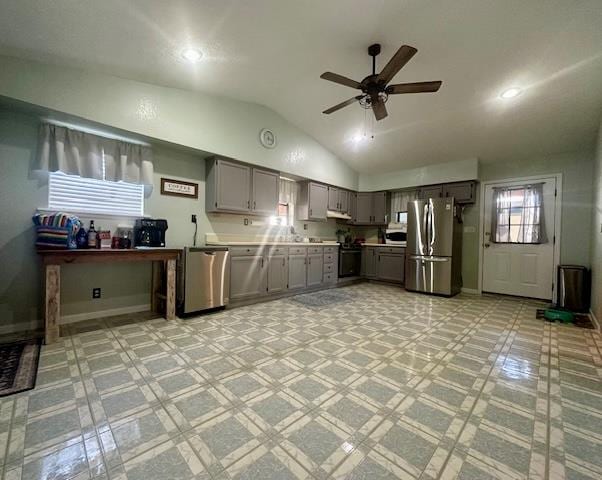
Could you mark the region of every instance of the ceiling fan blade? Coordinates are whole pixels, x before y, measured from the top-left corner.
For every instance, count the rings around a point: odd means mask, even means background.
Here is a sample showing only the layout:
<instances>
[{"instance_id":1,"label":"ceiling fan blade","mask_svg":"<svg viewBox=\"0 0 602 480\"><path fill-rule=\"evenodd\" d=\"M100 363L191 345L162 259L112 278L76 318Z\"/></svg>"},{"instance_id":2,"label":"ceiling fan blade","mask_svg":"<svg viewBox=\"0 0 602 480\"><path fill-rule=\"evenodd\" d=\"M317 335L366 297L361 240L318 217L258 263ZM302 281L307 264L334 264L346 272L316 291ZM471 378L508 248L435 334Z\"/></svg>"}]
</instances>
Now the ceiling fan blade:
<instances>
[{"instance_id":1,"label":"ceiling fan blade","mask_svg":"<svg viewBox=\"0 0 602 480\"><path fill-rule=\"evenodd\" d=\"M378 121L385 118L388 114L385 105L383 101L379 99L377 102L372 101L372 109L374 113L376 120Z\"/></svg>"},{"instance_id":2,"label":"ceiling fan blade","mask_svg":"<svg viewBox=\"0 0 602 480\"><path fill-rule=\"evenodd\" d=\"M330 72L325 72L319 77L345 86L357 89L360 89L360 83L349 78Z\"/></svg>"},{"instance_id":3,"label":"ceiling fan blade","mask_svg":"<svg viewBox=\"0 0 602 480\"><path fill-rule=\"evenodd\" d=\"M422 93L431 92L435 92L439 90L440 86L442 85L442 81L429 81L427 82L419 82L409 83L390 85L386 88L386 93L390 95L391 94Z\"/></svg>"},{"instance_id":4,"label":"ceiling fan blade","mask_svg":"<svg viewBox=\"0 0 602 480\"><path fill-rule=\"evenodd\" d=\"M399 49L386 65L378 76L377 80L382 84L388 84L391 80L401 69L416 53L418 49L407 45L402 45Z\"/></svg>"},{"instance_id":5,"label":"ceiling fan blade","mask_svg":"<svg viewBox=\"0 0 602 480\"><path fill-rule=\"evenodd\" d=\"M363 97L363 95L358 95L360 96L353 97L330 108L322 112L322 113L326 114L330 114L351 104L357 101Z\"/></svg>"}]
</instances>

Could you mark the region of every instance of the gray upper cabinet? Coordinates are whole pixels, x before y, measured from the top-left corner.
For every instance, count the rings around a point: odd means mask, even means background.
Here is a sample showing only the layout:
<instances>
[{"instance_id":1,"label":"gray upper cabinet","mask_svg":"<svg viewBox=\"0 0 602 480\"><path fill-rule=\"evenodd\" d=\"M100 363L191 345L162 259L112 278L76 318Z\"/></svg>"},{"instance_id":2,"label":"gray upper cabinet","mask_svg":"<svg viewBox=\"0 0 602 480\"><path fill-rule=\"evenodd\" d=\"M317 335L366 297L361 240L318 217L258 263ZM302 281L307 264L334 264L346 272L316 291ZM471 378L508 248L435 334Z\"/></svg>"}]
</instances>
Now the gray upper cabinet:
<instances>
[{"instance_id":1,"label":"gray upper cabinet","mask_svg":"<svg viewBox=\"0 0 602 480\"><path fill-rule=\"evenodd\" d=\"M355 192L350 192L352 191L348 192L348 212L351 217L351 218L348 223L353 224L357 223L357 193Z\"/></svg>"},{"instance_id":2,"label":"gray upper cabinet","mask_svg":"<svg viewBox=\"0 0 602 480\"><path fill-rule=\"evenodd\" d=\"M306 286L307 276L306 272L307 268L307 258L305 254L298 255L289 255L288 260L288 289L294 289L303 288Z\"/></svg>"},{"instance_id":3,"label":"gray upper cabinet","mask_svg":"<svg viewBox=\"0 0 602 480\"><path fill-rule=\"evenodd\" d=\"M349 196L351 192L344 190L340 189L342 190L339 190L339 211L340 211L344 213L348 213L349 211Z\"/></svg>"},{"instance_id":4,"label":"gray upper cabinet","mask_svg":"<svg viewBox=\"0 0 602 480\"><path fill-rule=\"evenodd\" d=\"M338 211L340 210L339 205L339 190L338 188L329 186L328 189L328 210L334 211Z\"/></svg>"},{"instance_id":5,"label":"gray upper cabinet","mask_svg":"<svg viewBox=\"0 0 602 480\"><path fill-rule=\"evenodd\" d=\"M356 204L355 219L355 223L360 224L370 224L372 221L372 193L368 192L359 192L356 196Z\"/></svg>"},{"instance_id":6,"label":"gray upper cabinet","mask_svg":"<svg viewBox=\"0 0 602 480\"><path fill-rule=\"evenodd\" d=\"M372 197L372 224L387 224L386 192L373 192Z\"/></svg>"},{"instance_id":7,"label":"gray upper cabinet","mask_svg":"<svg viewBox=\"0 0 602 480\"><path fill-rule=\"evenodd\" d=\"M391 282L400 283L404 283L404 264L405 257L403 253L387 253L383 252L378 254L377 277L380 280Z\"/></svg>"},{"instance_id":8,"label":"gray upper cabinet","mask_svg":"<svg viewBox=\"0 0 602 480\"><path fill-rule=\"evenodd\" d=\"M475 203L476 191L476 182L461 182L459 183L448 184L444 185L444 197L454 197L455 202L461 204L470 204Z\"/></svg>"},{"instance_id":9,"label":"gray upper cabinet","mask_svg":"<svg viewBox=\"0 0 602 480\"><path fill-rule=\"evenodd\" d=\"M269 216L277 214L277 208L279 200L279 174L275 172L253 168L252 171L252 194L253 198L251 208L252 212L256 214Z\"/></svg>"},{"instance_id":10,"label":"gray upper cabinet","mask_svg":"<svg viewBox=\"0 0 602 480\"><path fill-rule=\"evenodd\" d=\"M285 291L288 287L288 268L286 255L271 255L267 256L268 270L267 292L271 294Z\"/></svg>"},{"instance_id":11,"label":"gray upper cabinet","mask_svg":"<svg viewBox=\"0 0 602 480\"><path fill-rule=\"evenodd\" d=\"M420 188L419 193L419 198L422 199L435 198L439 198L443 197L443 185L433 185L431 186L427 186Z\"/></svg>"},{"instance_id":12,"label":"gray upper cabinet","mask_svg":"<svg viewBox=\"0 0 602 480\"><path fill-rule=\"evenodd\" d=\"M247 165L218 157L213 157L207 160L206 191L206 203L205 207L207 212L224 212L263 215L274 215L277 211L279 192L279 173L262 169L257 169Z\"/></svg>"},{"instance_id":13,"label":"gray upper cabinet","mask_svg":"<svg viewBox=\"0 0 602 480\"><path fill-rule=\"evenodd\" d=\"M257 296L265 294L267 289L267 272L263 255L250 255L246 256L231 256L230 295L230 299L234 300Z\"/></svg>"},{"instance_id":14,"label":"gray upper cabinet","mask_svg":"<svg viewBox=\"0 0 602 480\"><path fill-rule=\"evenodd\" d=\"M307 258L307 287L318 285L323 282L323 262L324 260L322 252L314 254L309 254Z\"/></svg>"},{"instance_id":15,"label":"gray upper cabinet","mask_svg":"<svg viewBox=\"0 0 602 480\"><path fill-rule=\"evenodd\" d=\"M308 220L325 221L327 218L328 202L328 186L313 182L303 182L299 184L299 197L297 210L298 220Z\"/></svg>"},{"instance_id":16,"label":"gray upper cabinet","mask_svg":"<svg viewBox=\"0 0 602 480\"><path fill-rule=\"evenodd\" d=\"M206 211L211 212L225 211L230 212L246 213L250 212L251 174L251 167L219 158L212 158L207 161L206 198Z\"/></svg>"},{"instance_id":17,"label":"gray upper cabinet","mask_svg":"<svg viewBox=\"0 0 602 480\"><path fill-rule=\"evenodd\" d=\"M386 192L360 192L356 194L355 216L354 223L360 225L379 225L386 224L387 217L386 212L387 211L386 204L387 195Z\"/></svg>"}]
</instances>

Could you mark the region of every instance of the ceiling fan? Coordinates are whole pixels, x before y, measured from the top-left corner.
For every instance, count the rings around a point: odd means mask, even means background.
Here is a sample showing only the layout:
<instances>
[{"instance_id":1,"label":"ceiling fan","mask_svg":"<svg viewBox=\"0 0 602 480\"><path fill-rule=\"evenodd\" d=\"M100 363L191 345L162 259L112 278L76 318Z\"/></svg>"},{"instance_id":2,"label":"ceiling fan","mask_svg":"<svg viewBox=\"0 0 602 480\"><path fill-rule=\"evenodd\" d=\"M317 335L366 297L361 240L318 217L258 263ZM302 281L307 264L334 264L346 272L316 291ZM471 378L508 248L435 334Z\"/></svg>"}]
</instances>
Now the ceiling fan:
<instances>
[{"instance_id":1,"label":"ceiling fan","mask_svg":"<svg viewBox=\"0 0 602 480\"><path fill-rule=\"evenodd\" d=\"M355 96L324 111L323 114L330 114L357 101L365 108L372 108L376 120L381 120L388 115L385 105L390 95L411 93L434 92L438 91L442 83L441 81L418 82L388 85L393 78L417 52L416 48L406 45L401 46L380 73L376 74L376 58L381 52L381 44L372 44L367 51L372 58L372 74L366 77L360 82L348 78L331 72L322 73L321 78L362 91L362 94Z\"/></svg>"}]
</instances>

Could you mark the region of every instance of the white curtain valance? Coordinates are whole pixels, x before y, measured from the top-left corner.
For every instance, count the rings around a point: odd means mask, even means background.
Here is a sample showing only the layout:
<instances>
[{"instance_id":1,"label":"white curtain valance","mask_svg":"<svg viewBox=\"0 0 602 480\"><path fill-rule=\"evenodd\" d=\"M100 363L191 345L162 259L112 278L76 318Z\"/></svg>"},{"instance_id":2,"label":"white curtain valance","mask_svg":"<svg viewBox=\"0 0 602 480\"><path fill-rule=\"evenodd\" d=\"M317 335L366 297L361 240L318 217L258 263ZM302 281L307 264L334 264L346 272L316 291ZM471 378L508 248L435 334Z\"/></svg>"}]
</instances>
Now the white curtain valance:
<instances>
[{"instance_id":1,"label":"white curtain valance","mask_svg":"<svg viewBox=\"0 0 602 480\"><path fill-rule=\"evenodd\" d=\"M144 185L152 189L154 168L151 147L139 144L135 144L99 136L85 132L71 129L61 126L44 123L40 125L37 163L34 169L39 171L50 172L60 171L66 174L101 180L118 181Z\"/></svg>"},{"instance_id":2,"label":"white curtain valance","mask_svg":"<svg viewBox=\"0 0 602 480\"><path fill-rule=\"evenodd\" d=\"M415 200L417 197L417 192L414 190L410 191L400 191L392 192L391 197L391 214L390 218L394 221L397 217L397 212L406 212L408 202Z\"/></svg>"},{"instance_id":3,"label":"white curtain valance","mask_svg":"<svg viewBox=\"0 0 602 480\"><path fill-rule=\"evenodd\" d=\"M287 180L280 179L279 186L279 203L284 204L294 205L296 203L296 199L297 183Z\"/></svg>"}]
</instances>

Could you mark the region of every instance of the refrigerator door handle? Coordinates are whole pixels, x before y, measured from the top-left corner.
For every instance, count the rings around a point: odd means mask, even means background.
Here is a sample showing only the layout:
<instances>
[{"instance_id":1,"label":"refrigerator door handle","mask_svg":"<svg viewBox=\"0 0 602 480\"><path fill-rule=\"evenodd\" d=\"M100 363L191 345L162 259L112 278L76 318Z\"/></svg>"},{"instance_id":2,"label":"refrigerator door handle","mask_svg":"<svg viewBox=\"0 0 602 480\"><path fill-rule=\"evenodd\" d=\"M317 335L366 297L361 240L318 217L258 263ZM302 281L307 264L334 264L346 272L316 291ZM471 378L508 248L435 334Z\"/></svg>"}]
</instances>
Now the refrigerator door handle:
<instances>
[{"instance_id":1,"label":"refrigerator door handle","mask_svg":"<svg viewBox=\"0 0 602 480\"><path fill-rule=\"evenodd\" d=\"M428 257L414 256L410 256L410 260L429 262L433 263L444 262L448 262L450 259L447 257Z\"/></svg>"},{"instance_id":2,"label":"refrigerator door handle","mask_svg":"<svg viewBox=\"0 0 602 480\"><path fill-rule=\"evenodd\" d=\"M429 210L428 201L424 204L423 213L423 226L422 231L424 234L424 240L420 246L420 252L422 255L431 253L427 251L425 251L425 246L428 251L429 240L428 235L428 226Z\"/></svg>"},{"instance_id":3,"label":"refrigerator door handle","mask_svg":"<svg viewBox=\"0 0 602 480\"><path fill-rule=\"evenodd\" d=\"M429 255L433 255L434 251L435 235L436 235L434 218L434 205L431 203L429 211L430 224L429 227Z\"/></svg>"}]
</instances>

